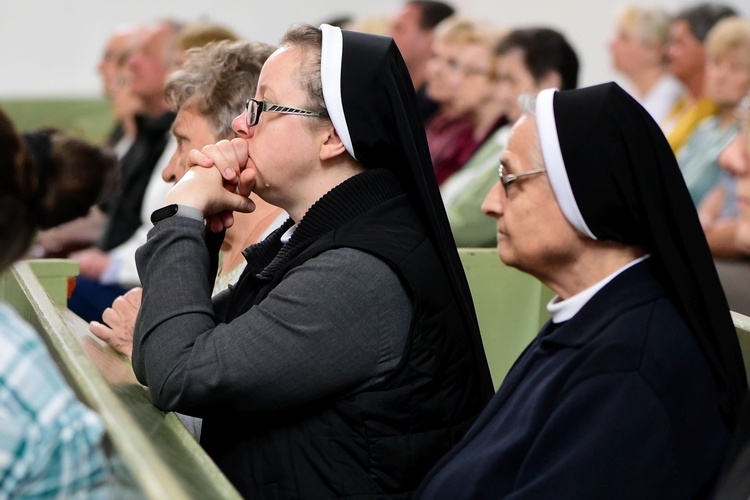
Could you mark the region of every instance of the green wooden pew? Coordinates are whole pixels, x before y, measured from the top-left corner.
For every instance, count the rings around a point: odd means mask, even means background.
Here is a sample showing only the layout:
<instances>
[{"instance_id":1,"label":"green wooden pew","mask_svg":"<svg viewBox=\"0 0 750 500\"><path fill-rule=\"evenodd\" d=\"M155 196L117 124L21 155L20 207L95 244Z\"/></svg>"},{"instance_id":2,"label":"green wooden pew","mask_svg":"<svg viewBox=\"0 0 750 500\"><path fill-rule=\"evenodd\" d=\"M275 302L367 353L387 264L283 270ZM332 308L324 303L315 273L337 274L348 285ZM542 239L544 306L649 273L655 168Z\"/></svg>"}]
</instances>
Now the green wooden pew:
<instances>
[{"instance_id":1,"label":"green wooden pew","mask_svg":"<svg viewBox=\"0 0 750 500\"><path fill-rule=\"evenodd\" d=\"M113 127L113 121L108 102L102 98L50 98L16 99L0 98L0 108L6 112L16 125L17 129L23 132L49 126L62 129L76 137L100 144L104 142Z\"/></svg>"},{"instance_id":2,"label":"green wooden pew","mask_svg":"<svg viewBox=\"0 0 750 500\"><path fill-rule=\"evenodd\" d=\"M89 333L87 324L66 307L69 278L78 274L78 265L70 260L49 260L18 262L0 278L0 299L10 303L42 336L61 370L82 401L100 414L107 431L107 446L111 453L124 498L179 499L242 498L173 413L163 413L152 405L146 389L138 384L128 362Z\"/></svg>"},{"instance_id":3,"label":"green wooden pew","mask_svg":"<svg viewBox=\"0 0 750 500\"><path fill-rule=\"evenodd\" d=\"M496 249L484 249L460 248L459 253L470 287L486 354L495 387L499 386L515 360L530 342L549 317L546 306L554 294L551 290L532 276L505 265L500 261Z\"/></svg>"}]
</instances>

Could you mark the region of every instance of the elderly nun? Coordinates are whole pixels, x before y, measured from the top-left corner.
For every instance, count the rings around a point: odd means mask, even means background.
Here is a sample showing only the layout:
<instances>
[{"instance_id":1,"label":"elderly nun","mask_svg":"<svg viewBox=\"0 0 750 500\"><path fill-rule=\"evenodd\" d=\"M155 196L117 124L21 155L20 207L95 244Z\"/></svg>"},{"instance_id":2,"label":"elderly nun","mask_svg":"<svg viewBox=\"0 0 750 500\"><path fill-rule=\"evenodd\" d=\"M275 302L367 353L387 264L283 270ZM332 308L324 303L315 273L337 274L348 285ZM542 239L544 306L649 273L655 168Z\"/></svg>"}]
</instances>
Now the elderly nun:
<instances>
[{"instance_id":1,"label":"elderly nun","mask_svg":"<svg viewBox=\"0 0 750 500\"><path fill-rule=\"evenodd\" d=\"M668 143L649 114L615 83L568 91L544 90L514 129L499 169L500 181L487 196L482 209L497 220L498 253L503 261L540 279L558 294L548 305L551 318L514 365L497 394L458 446L433 469L420 490L420 498L699 498L709 495L727 449L746 381L737 338L698 218Z\"/></svg>"}]
</instances>

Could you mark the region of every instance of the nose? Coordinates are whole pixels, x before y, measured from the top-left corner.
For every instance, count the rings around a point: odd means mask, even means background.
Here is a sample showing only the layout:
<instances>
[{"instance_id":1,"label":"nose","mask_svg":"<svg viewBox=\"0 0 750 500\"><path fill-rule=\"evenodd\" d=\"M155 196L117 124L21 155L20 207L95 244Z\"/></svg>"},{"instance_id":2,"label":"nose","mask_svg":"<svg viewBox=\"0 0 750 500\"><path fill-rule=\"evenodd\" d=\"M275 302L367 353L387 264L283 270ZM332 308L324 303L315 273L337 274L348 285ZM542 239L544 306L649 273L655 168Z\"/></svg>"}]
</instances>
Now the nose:
<instances>
[{"instance_id":1,"label":"nose","mask_svg":"<svg viewBox=\"0 0 750 500\"><path fill-rule=\"evenodd\" d=\"M232 123L232 127L237 136L241 138L247 138L253 136L253 127L247 127L247 112L245 109L239 116L235 117Z\"/></svg>"},{"instance_id":2,"label":"nose","mask_svg":"<svg viewBox=\"0 0 750 500\"><path fill-rule=\"evenodd\" d=\"M490 217L497 219L503 215L504 211L504 207L503 203L505 199L504 189L499 181L490 190L482 203L481 208L484 214Z\"/></svg>"},{"instance_id":3,"label":"nose","mask_svg":"<svg viewBox=\"0 0 750 500\"><path fill-rule=\"evenodd\" d=\"M134 50L127 58L125 65L131 72L133 69L138 67L141 56L139 50Z\"/></svg>"},{"instance_id":4,"label":"nose","mask_svg":"<svg viewBox=\"0 0 750 500\"><path fill-rule=\"evenodd\" d=\"M177 173L179 170L178 166L181 158L180 157L179 151L175 151L167 165L163 168L161 175L163 180L168 183L176 183L179 179Z\"/></svg>"}]
</instances>

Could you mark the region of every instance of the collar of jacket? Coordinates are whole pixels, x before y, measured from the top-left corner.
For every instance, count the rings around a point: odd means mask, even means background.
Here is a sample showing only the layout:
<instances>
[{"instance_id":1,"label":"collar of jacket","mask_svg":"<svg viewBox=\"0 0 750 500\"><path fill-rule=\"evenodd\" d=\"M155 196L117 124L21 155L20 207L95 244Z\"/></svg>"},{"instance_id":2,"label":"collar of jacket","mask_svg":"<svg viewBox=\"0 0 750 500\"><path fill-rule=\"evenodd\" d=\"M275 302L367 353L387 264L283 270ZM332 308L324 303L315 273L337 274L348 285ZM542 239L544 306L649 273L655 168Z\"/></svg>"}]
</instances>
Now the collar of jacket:
<instances>
[{"instance_id":1,"label":"collar of jacket","mask_svg":"<svg viewBox=\"0 0 750 500\"><path fill-rule=\"evenodd\" d=\"M323 235L337 228L375 206L403 194L403 190L393 173L386 169L371 169L349 179L335 187L314 203L299 223L288 243L284 245L280 241L281 236L294 224L290 218L263 241L250 247L244 251L249 270L260 279L269 280L290 261Z\"/></svg>"}]
</instances>

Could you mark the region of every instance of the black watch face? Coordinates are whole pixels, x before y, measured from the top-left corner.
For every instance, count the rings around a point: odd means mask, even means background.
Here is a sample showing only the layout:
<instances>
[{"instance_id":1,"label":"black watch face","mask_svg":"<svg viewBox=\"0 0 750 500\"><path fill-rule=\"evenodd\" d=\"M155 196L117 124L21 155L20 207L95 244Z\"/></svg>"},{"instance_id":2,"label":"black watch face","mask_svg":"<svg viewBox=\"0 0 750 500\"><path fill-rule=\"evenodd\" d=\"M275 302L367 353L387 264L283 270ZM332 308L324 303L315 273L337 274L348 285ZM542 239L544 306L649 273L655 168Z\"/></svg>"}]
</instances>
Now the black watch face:
<instances>
[{"instance_id":1,"label":"black watch face","mask_svg":"<svg viewBox=\"0 0 750 500\"><path fill-rule=\"evenodd\" d=\"M161 208L153 212L151 216L151 222L155 224L156 223L162 220L173 216L177 213L178 209L178 205L173 204Z\"/></svg>"}]
</instances>

